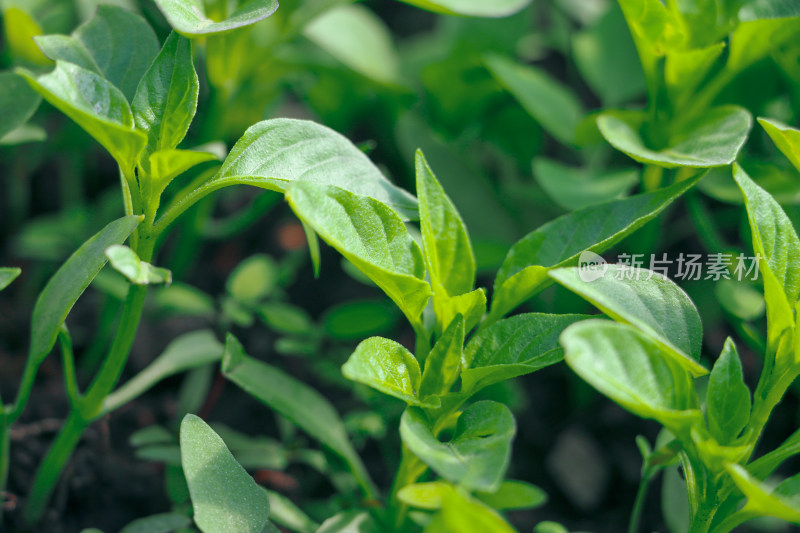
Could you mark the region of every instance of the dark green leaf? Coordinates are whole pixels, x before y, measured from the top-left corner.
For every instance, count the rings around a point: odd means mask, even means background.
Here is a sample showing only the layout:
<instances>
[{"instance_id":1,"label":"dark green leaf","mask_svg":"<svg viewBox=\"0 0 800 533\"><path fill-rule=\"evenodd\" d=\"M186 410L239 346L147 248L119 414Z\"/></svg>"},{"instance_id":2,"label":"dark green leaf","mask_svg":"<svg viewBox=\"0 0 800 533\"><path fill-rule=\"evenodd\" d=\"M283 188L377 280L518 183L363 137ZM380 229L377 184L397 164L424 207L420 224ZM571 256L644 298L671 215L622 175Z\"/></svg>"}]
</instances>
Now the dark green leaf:
<instances>
[{"instance_id":1,"label":"dark green leaf","mask_svg":"<svg viewBox=\"0 0 800 533\"><path fill-rule=\"evenodd\" d=\"M513 416L506 406L492 401L481 401L467 407L459 416L452 439L445 443L440 441L434 436L424 413L416 408L408 408L401 418L400 433L404 444L417 456L441 476L468 489L491 492L500 488L510 457L511 445L516 429Z\"/></svg>"},{"instance_id":2,"label":"dark green leaf","mask_svg":"<svg viewBox=\"0 0 800 533\"><path fill-rule=\"evenodd\" d=\"M221 438L201 419L191 414L185 416L181 424L180 438L182 463L194 510L194 521L203 533L219 533L225 531L234 531L244 533L261 533L268 523L269 501L267 494L257 485L253 479L236 461Z\"/></svg>"},{"instance_id":3,"label":"dark green leaf","mask_svg":"<svg viewBox=\"0 0 800 533\"><path fill-rule=\"evenodd\" d=\"M744 381L742 367L736 347L732 339L727 338L721 354L714 365L709 380L707 392L707 407L706 414L711 432L720 444L727 444L734 440L746 425L749 419L751 407L750 391Z\"/></svg>"},{"instance_id":4,"label":"dark green leaf","mask_svg":"<svg viewBox=\"0 0 800 533\"><path fill-rule=\"evenodd\" d=\"M588 170L566 166L554 160L543 158L538 158L533 161L533 173L535 178L548 195L560 206L568 210L575 210L620 198L626 195L639 181L638 171L632 169L596 174Z\"/></svg>"},{"instance_id":5,"label":"dark green leaf","mask_svg":"<svg viewBox=\"0 0 800 533\"><path fill-rule=\"evenodd\" d=\"M9 286L22 272L20 268L14 267L0 267L0 290L2 290Z\"/></svg>"},{"instance_id":6,"label":"dark green leaf","mask_svg":"<svg viewBox=\"0 0 800 533\"><path fill-rule=\"evenodd\" d=\"M121 529L118 533L169 533L186 528L191 526L192 522L190 518L183 514L173 513L162 513L135 520L131 522Z\"/></svg>"},{"instance_id":7,"label":"dark green leaf","mask_svg":"<svg viewBox=\"0 0 800 533\"><path fill-rule=\"evenodd\" d=\"M26 82L22 77L12 72L0 72L0 114L3 118L0 124L0 138L4 137L9 133L26 123L36 110L41 102L41 98Z\"/></svg>"}]
</instances>

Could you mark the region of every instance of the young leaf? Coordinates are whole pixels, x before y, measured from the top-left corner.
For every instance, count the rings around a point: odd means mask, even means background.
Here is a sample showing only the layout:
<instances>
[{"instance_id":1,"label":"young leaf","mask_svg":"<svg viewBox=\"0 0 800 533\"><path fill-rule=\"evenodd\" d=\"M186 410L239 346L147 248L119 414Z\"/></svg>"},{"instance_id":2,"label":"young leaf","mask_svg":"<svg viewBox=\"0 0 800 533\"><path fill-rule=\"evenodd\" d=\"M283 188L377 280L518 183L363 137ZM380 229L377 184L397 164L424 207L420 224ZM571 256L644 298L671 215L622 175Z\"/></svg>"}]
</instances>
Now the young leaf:
<instances>
[{"instance_id":1,"label":"young leaf","mask_svg":"<svg viewBox=\"0 0 800 533\"><path fill-rule=\"evenodd\" d=\"M584 115L584 111L579 101L569 88L534 67L522 65L500 56L487 56L485 61L491 73L520 103L531 116L540 123L545 130L562 143L569 145L574 142L577 127Z\"/></svg>"},{"instance_id":2,"label":"young leaf","mask_svg":"<svg viewBox=\"0 0 800 533\"><path fill-rule=\"evenodd\" d=\"M382 531L368 512L357 510L350 510L341 512L325 520L315 533L379 533Z\"/></svg>"},{"instance_id":3,"label":"young leaf","mask_svg":"<svg viewBox=\"0 0 800 533\"><path fill-rule=\"evenodd\" d=\"M208 152L189 150L168 149L154 152L149 157L150 193L155 196L159 196L163 192L173 179L186 171L199 164L217 159L216 155Z\"/></svg>"},{"instance_id":4,"label":"young leaf","mask_svg":"<svg viewBox=\"0 0 800 533\"><path fill-rule=\"evenodd\" d=\"M597 175L586 169L580 169L564 165L554 160L543 158L538 158L533 160L533 174L537 181L547 194L560 206L568 210L576 210L600 203L611 201L622 197L639 182L639 175L636 170L630 169L610 172Z\"/></svg>"},{"instance_id":5,"label":"young leaf","mask_svg":"<svg viewBox=\"0 0 800 533\"><path fill-rule=\"evenodd\" d=\"M68 62L56 61L56 67L51 73L38 77L26 70L17 70L28 82L46 100L74 121L101 144L112 156L123 169L131 169L146 143L146 136L135 129L133 116L128 103L123 93L109 82L95 73Z\"/></svg>"},{"instance_id":6,"label":"young leaf","mask_svg":"<svg viewBox=\"0 0 800 533\"><path fill-rule=\"evenodd\" d=\"M183 139L196 112L199 84L192 58L192 48L191 41L173 32L169 35L162 48L139 83L132 101L132 112L137 128L147 134L148 142L142 157L142 161L148 161L149 155L162 150L174 149Z\"/></svg>"},{"instance_id":7,"label":"young leaf","mask_svg":"<svg viewBox=\"0 0 800 533\"><path fill-rule=\"evenodd\" d=\"M734 165L733 175L744 197L750 225L754 252L760 257L759 268L764 278L764 290L767 307L768 341L774 350L783 331L793 326L792 308L800 293L800 270L797 266L796 258L800 256L800 241L792 223L778 203L765 191L751 180L741 167Z\"/></svg>"},{"instance_id":8,"label":"young leaf","mask_svg":"<svg viewBox=\"0 0 800 533\"><path fill-rule=\"evenodd\" d=\"M737 487L747 497L747 502L740 512L751 513L752 517L761 516L772 516L796 524L800 524L800 474L786 480L770 492L770 489L751 476L743 466L736 464L727 464L726 468Z\"/></svg>"},{"instance_id":9,"label":"young leaf","mask_svg":"<svg viewBox=\"0 0 800 533\"><path fill-rule=\"evenodd\" d=\"M269 511L269 500L267 494L257 485L253 479L236 461L221 438L199 417L190 414L185 416L181 424L180 435L181 460L191 496L195 522L203 533L217 533L223 531L232 531L252 533L262 533L268 521Z\"/></svg>"},{"instance_id":10,"label":"young leaf","mask_svg":"<svg viewBox=\"0 0 800 533\"><path fill-rule=\"evenodd\" d=\"M794 17L782 17L778 18L768 17L762 18L754 13L747 15L744 7L740 15L742 22L731 32L728 59L724 69L730 73L737 73L769 55L773 50L777 50L782 45L795 39L800 27L800 18ZM792 2L752 2L752 4L771 5L782 4L786 7L795 3Z\"/></svg>"},{"instance_id":11,"label":"young leaf","mask_svg":"<svg viewBox=\"0 0 800 533\"><path fill-rule=\"evenodd\" d=\"M516 432L514 417L505 405L491 401L481 401L467 407L459 416L452 439L445 443L440 441L434 436L424 413L416 408L407 408L401 419L400 432L403 442L412 452L441 476L468 489L492 492L499 488L509 462L512 440Z\"/></svg>"},{"instance_id":12,"label":"young leaf","mask_svg":"<svg viewBox=\"0 0 800 533\"><path fill-rule=\"evenodd\" d=\"M219 361L222 357L223 347L210 330L200 330L185 334L173 340L159 356L140 372L104 399L102 413L108 413L140 396L155 385L170 376L181 373L187 370Z\"/></svg>"},{"instance_id":13,"label":"young leaf","mask_svg":"<svg viewBox=\"0 0 800 533\"><path fill-rule=\"evenodd\" d=\"M0 290L2 290L9 286L22 272L20 268L14 267L0 267Z\"/></svg>"},{"instance_id":14,"label":"young leaf","mask_svg":"<svg viewBox=\"0 0 800 533\"><path fill-rule=\"evenodd\" d=\"M288 202L299 218L312 227L322 239L335 248L380 287L398 306L413 325L417 324L431 294L430 286L424 279L425 270L421 251L396 213L380 202L371 198L357 195L339 188L301 181L297 181L287 188L286 195Z\"/></svg>"},{"instance_id":15,"label":"young leaf","mask_svg":"<svg viewBox=\"0 0 800 533\"><path fill-rule=\"evenodd\" d=\"M206 3L202 0L156 0L156 3L172 27L178 32L188 37L200 37L212 34L227 32L234 29L251 25L272 15L278 7L278 0L248 0L238 3L238 7L227 19L220 21L213 20L206 15Z\"/></svg>"},{"instance_id":16,"label":"young leaf","mask_svg":"<svg viewBox=\"0 0 800 533\"><path fill-rule=\"evenodd\" d=\"M141 261L137 254L127 246L121 245L113 245L106 249L105 254L109 260L113 268L122 274L132 283L140 285L171 283L172 277L171 271L163 268L155 267L149 263Z\"/></svg>"},{"instance_id":17,"label":"young leaf","mask_svg":"<svg viewBox=\"0 0 800 533\"><path fill-rule=\"evenodd\" d=\"M478 492L475 495L479 500L495 509L500 510L531 509L542 506L547 500L547 495L543 490L536 486L522 481L505 480L497 491L492 493Z\"/></svg>"},{"instance_id":18,"label":"young leaf","mask_svg":"<svg viewBox=\"0 0 800 533\"><path fill-rule=\"evenodd\" d=\"M531 0L494 0L490 2L483 0L400 0L406 3L437 13L453 15L461 15L477 17L506 17L521 10L531 2Z\"/></svg>"},{"instance_id":19,"label":"young leaf","mask_svg":"<svg viewBox=\"0 0 800 533\"><path fill-rule=\"evenodd\" d=\"M316 523L297 506L289 498L278 492L266 490L270 501L270 520L276 524L282 526L291 531L302 533L316 533L320 526Z\"/></svg>"},{"instance_id":20,"label":"young leaf","mask_svg":"<svg viewBox=\"0 0 800 533\"><path fill-rule=\"evenodd\" d=\"M622 265L607 265L602 276L596 279L584 281L578 267L560 269L551 271L549 275L559 283L587 300L616 321L633 325L658 342L683 367L696 376L707 374L707 370L698 363L702 345L702 324L697 309L686 293L665 276L648 270Z\"/></svg>"},{"instance_id":21,"label":"young leaf","mask_svg":"<svg viewBox=\"0 0 800 533\"><path fill-rule=\"evenodd\" d=\"M342 367L342 373L346 378L369 386L384 393L402 400L411 405L420 405L424 407L437 407L439 402L437 398L423 398L419 395L421 378L419 365L413 354L397 342L379 337L372 337L360 343L347 361Z\"/></svg>"},{"instance_id":22,"label":"young leaf","mask_svg":"<svg viewBox=\"0 0 800 533\"><path fill-rule=\"evenodd\" d=\"M464 322L461 315L457 315L436 343L426 358L419 391L420 397L426 397L430 395L439 395L449 392L461 372L462 354L465 333Z\"/></svg>"},{"instance_id":23,"label":"young leaf","mask_svg":"<svg viewBox=\"0 0 800 533\"><path fill-rule=\"evenodd\" d=\"M134 520L122 528L118 533L170 533L181 530L191 526L192 520L184 514L174 513L161 513Z\"/></svg>"},{"instance_id":24,"label":"young leaf","mask_svg":"<svg viewBox=\"0 0 800 533\"><path fill-rule=\"evenodd\" d=\"M123 93L128 101L132 99L141 78L158 52L158 40L152 28L142 17L118 6L100 4L93 18L77 28L69 37L61 35L48 35L36 37L35 40L47 57L55 61L64 61L73 63L106 79Z\"/></svg>"},{"instance_id":25,"label":"young leaf","mask_svg":"<svg viewBox=\"0 0 800 533\"><path fill-rule=\"evenodd\" d=\"M464 368L461 374L462 392L470 395L489 385L530 373L561 361L563 357L563 351L558 344L559 336L566 327L578 321L589 318L585 315L554 315L529 313L514 316L500 321L478 332L470 341L464 350Z\"/></svg>"},{"instance_id":26,"label":"young leaf","mask_svg":"<svg viewBox=\"0 0 800 533\"><path fill-rule=\"evenodd\" d=\"M280 273L280 267L272 257L262 254L256 254L245 259L235 268L228 278L226 284L227 292L237 300L244 303L254 303L270 295L278 285Z\"/></svg>"},{"instance_id":27,"label":"young leaf","mask_svg":"<svg viewBox=\"0 0 800 533\"><path fill-rule=\"evenodd\" d=\"M12 72L0 72L0 116L4 117L0 123L0 138L26 123L36 110L41 102L41 98L28 84L22 77Z\"/></svg>"},{"instance_id":28,"label":"young leaf","mask_svg":"<svg viewBox=\"0 0 800 533\"><path fill-rule=\"evenodd\" d=\"M494 293L489 320L493 322L544 288L549 284L548 271L553 268L577 265L581 252L588 250L600 254L655 217L677 198L699 181L699 176L659 190L578 210L558 218L542 226L516 243L508 253L494 281Z\"/></svg>"},{"instance_id":29,"label":"young leaf","mask_svg":"<svg viewBox=\"0 0 800 533\"><path fill-rule=\"evenodd\" d=\"M359 5L344 4L325 11L303 28L303 35L354 71L380 83L398 83L400 76L400 59L393 42L391 33L383 21L370 10Z\"/></svg>"},{"instance_id":30,"label":"young leaf","mask_svg":"<svg viewBox=\"0 0 800 533\"><path fill-rule=\"evenodd\" d=\"M776 120L761 118L757 118L758 122L764 129L778 148L791 162L800 171L800 130L791 127Z\"/></svg>"},{"instance_id":31,"label":"young leaf","mask_svg":"<svg viewBox=\"0 0 800 533\"><path fill-rule=\"evenodd\" d=\"M313 389L277 368L247 356L238 340L232 334L227 335L222 365L222 370L226 378L297 425L304 431L342 457L350 467L362 487L369 493L372 486L365 468L350 441L341 418L329 401Z\"/></svg>"},{"instance_id":32,"label":"young leaf","mask_svg":"<svg viewBox=\"0 0 800 533\"><path fill-rule=\"evenodd\" d=\"M447 533L451 532L466 533L482 533L490 531L494 533L515 533L515 529L503 519L501 515L477 499L472 498L457 489L443 494L441 510L434 518L426 528L426 533Z\"/></svg>"},{"instance_id":33,"label":"young leaf","mask_svg":"<svg viewBox=\"0 0 800 533\"><path fill-rule=\"evenodd\" d=\"M469 332L480 322L486 311L487 305L486 292L484 288L480 288L470 292L456 296L449 297L441 296L438 302L434 301L434 307L437 320L437 326L436 331L439 335L439 325L446 327L453 322L458 314L464 317L464 326L465 332Z\"/></svg>"},{"instance_id":34,"label":"young leaf","mask_svg":"<svg viewBox=\"0 0 800 533\"><path fill-rule=\"evenodd\" d=\"M702 416L697 408L697 401L689 373L682 368L669 363L660 344L632 326L600 320L588 320L573 325L565 330L560 340L565 352L565 358L570 367L582 378L599 391L638 416L657 420L669 429L680 428Z\"/></svg>"},{"instance_id":35,"label":"young leaf","mask_svg":"<svg viewBox=\"0 0 800 533\"><path fill-rule=\"evenodd\" d=\"M800 430L797 430L778 447L748 464L747 469L749 473L759 480L763 480L773 473L775 469L788 459L800 453Z\"/></svg>"},{"instance_id":36,"label":"young leaf","mask_svg":"<svg viewBox=\"0 0 800 533\"><path fill-rule=\"evenodd\" d=\"M306 181L335 186L355 194L373 198L389 206L405 219L417 219L416 198L390 183L364 153L343 136L328 128L310 121L290 119L273 119L260 122L250 127L231 150L215 180L247 177L249 184L283 193L292 181Z\"/></svg>"},{"instance_id":37,"label":"young leaf","mask_svg":"<svg viewBox=\"0 0 800 533\"><path fill-rule=\"evenodd\" d=\"M697 118L690 121L672 136L666 147L650 148L640 135L641 124L628 122L617 116L610 114L602 114L597 120L598 127L604 138L613 146L639 162L670 168L682 166L697 168L724 166L732 163L746 140L752 124L752 118L747 110L734 106L720 106L707 111Z\"/></svg>"},{"instance_id":38,"label":"young leaf","mask_svg":"<svg viewBox=\"0 0 800 533\"><path fill-rule=\"evenodd\" d=\"M416 177L416 186L419 203L420 224L426 264L435 293L438 288L443 289L446 296L456 296L472 291L475 281L475 260L469 237L463 222L454 205L447 196L430 168L421 151L415 153Z\"/></svg>"},{"instance_id":39,"label":"young leaf","mask_svg":"<svg viewBox=\"0 0 800 533\"><path fill-rule=\"evenodd\" d=\"M73 305L106 263L105 251L109 246L123 243L140 223L142 217L128 216L113 221L83 244L59 269L48 282L38 297L33 311L32 320L31 342L29 356L37 364L47 356L55 343L59 331Z\"/></svg>"},{"instance_id":40,"label":"young leaf","mask_svg":"<svg viewBox=\"0 0 800 533\"><path fill-rule=\"evenodd\" d=\"M728 444L736 438L748 422L751 408L750 392L744 381L742 367L736 347L732 339L727 338L721 354L714 366L710 375L707 392L707 406L706 415L711 433L720 444Z\"/></svg>"},{"instance_id":41,"label":"young leaf","mask_svg":"<svg viewBox=\"0 0 800 533\"><path fill-rule=\"evenodd\" d=\"M32 38L43 34L43 29L31 15L19 7L28 7L26 3L14 2L4 2L2 6L2 14L4 30L5 43L12 57L19 58L41 66L50 66L51 62L36 45Z\"/></svg>"}]
</instances>

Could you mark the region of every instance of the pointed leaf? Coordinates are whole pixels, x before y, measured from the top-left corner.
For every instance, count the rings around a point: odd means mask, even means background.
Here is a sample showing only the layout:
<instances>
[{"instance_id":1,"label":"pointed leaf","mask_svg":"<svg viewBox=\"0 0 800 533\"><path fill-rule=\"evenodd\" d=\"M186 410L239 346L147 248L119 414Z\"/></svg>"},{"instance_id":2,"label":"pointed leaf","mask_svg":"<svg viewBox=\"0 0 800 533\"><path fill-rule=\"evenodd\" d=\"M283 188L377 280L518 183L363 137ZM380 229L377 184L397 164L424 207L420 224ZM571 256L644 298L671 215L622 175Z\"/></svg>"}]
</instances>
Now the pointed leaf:
<instances>
[{"instance_id":1,"label":"pointed leaf","mask_svg":"<svg viewBox=\"0 0 800 533\"><path fill-rule=\"evenodd\" d=\"M425 407L437 407L439 402L434 398L422 398L419 393L420 389L421 375L419 365L413 354L397 342L379 337L372 337L360 343L348 360L342 367L342 373L346 378L369 386L384 393L402 400L411 405L421 405Z\"/></svg>"},{"instance_id":2,"label":"pointed leaf","mask_svg":"<svg viewBox=\"0 0 800 533\"><path fill-rule=\"evenodd\" d=\"M522 481L506 480L502 484L498 490L492 493L480 492L475 494L476 498L495 509L500 510L531 509L544 505L547 500L547 495L543 490L536 486Z\"/></svg>"},{"instance_id":3,"label":"pointed leaf","mask_svg":"<svg viewBox=\"0 0 800 533\"><path fill-rule=\"evenodd\" d=\"M589 318L585 315L553 315L534 313L517 315L500 321L480 331L470 340L464 351L464 369L461 375L463 393L472 394L489 385L530 373L563 360L563 351L558 344L559 336L566 327L578 321Z\"/></svg>"},{"instance_id":4,"label":"pointed leaf","mask_svg":"<svg viewBox=\"0 0 800 533\"><path fill-rule=\"evenodd\" d=\"M420 225L426 264L434 289L441 287L447 296L456 296L472 291L475 281L475 260L468 234L459 213L444 191L430 168L421 151L417 151L415 156L416 172L416 185L419 202Z\"/></svg>"},{"instance_id":5,"label":"pointed leaf","mask_svg":"<svg viewBox=\"0 0 800 533\"><path fill-rule=\"evenodd\" d=\"M727 444L735 439L748 422L751 408L751 402L750 391L744 381L742 367L736 347L732 339L727 338L721 354L715 364L710 375L707 392L707 407L706 414L709 424L710 431L720 444Z\"/></svg>"},{"instance_id":6,"label":"pointed leaf","mask_svg":"<svg viewBox=\"0 0 800 533\"><path fill-rule=\"evenodd\" d=\"M398 499L412 507L430 510L435 510L441 508L445 496L456 489L449 483L441 481L433 481L428 482L417 483L405 486L397 494Z\"/></svg>"},{"instance_id":7,"label":"pointed leaf","mask_svg":"<svg viewBox=\"0 0 800 533\"><path fill-rule=\"evenodd\" d=\"M188 170L199 164L217 159L213 153L190 150L167 149L154 152L149 157L149 169L150 179L152 180L151 191L153 195L160 195L173 179Z\"/></svg>"},{"instance_id":8,"label":"pointed leaf","mask_svg":"<svg viewBox=\"0 0 800 533\"><path fill-rule=\"evenodd\" d=\"M175 148L183 139L196 112L199 84L193 63L191 41L173 32L169 35L162 48L139 83L132 104L132 111L137 128L147 134L149 140L141 159L146 160L151 154L161 150L169 150Z\"/></svg>"},{"instance_id":9,"label":"pointed leaf","mask_svg":"<svg viewBox=\"0 0 800 533\"><path fill-rule=\"evenodd\" d=\"M0 267L0 290L2 290L9 286L22 272L20 268L16 267Z\"/></svg>"},{"instance_id":10,"label":"pointed leaf","mask_svg":"<svg viewBox=\"0 0 800 533\"><path fill-rule=\"evenodd\" d=\"M174 29L178 32L188 37L196 37L225 32L251 25L272 15L278 7L278 0L247 0L238 2L238 8L227 19L220 21L213 20L206 15L205 2L201 0L156 0L157 5Z\"/></svg>"},{"instance_id":11,"label":"pointed leaf","mask_svg":"<svg viewBox=\"0 0 800 533\"><path fill-rule=\"evenodd\" d=\"M442 509L426 529L424 533L440 533L457 531L459 533L482 533L491 531L493 533L515 533L515 529L498 513L480 501L472 498L458 491L452 491L443 495Z\"/></svg>"},{"instance_id":12,"label":"pointed leaf","mask_svg":"<svg viewBox=\"0 0 800 533\"><path fill-rule=\"evenodd\" d=\"M299 218L312 227L323 240L335 248L380 287L400 308L412 324L416 324L431 294L430 286L424 279L425 270L421 251L396 213L380 202L371 198L354 194L340 188L299 181L292 184L286 192L288 202Z\"/></svg>"},{"instance_id":13,"label":"pointed leaf","mask_svg":"<svg viewBox=\"0 0 800 533\"><path fill-rule=\"evenodd\" d=\"M106 79L123 93L128 101L132 99L141 78L158 52L158 40L152 28L142 17L118 6L100 4L93 18L77 28L70 37L59 35L38 36L35 41L50 59L71 62L93 72Z\"/></svg>"},{"instance_id":14,"label":"pointed leaf","mask_svg":"<svg viewBox=\"0 0 800 533\"><path fill-rule=\"evenodd\" d=\"M769 135L772 140L779 149L792 163L800 171L800 130L791 127L776 120L761 118L757 118L759 123Z\"/></svg>"},{"instance_id":15,"label":"pointed leaf","mask_svg":"<svg viewBox=\"0 0 800 533\"><path fill-rule=\"evenodd\" d=\"M566 166L554 160L543 158L538 158L533 161L533 174L537 181L549 196L560 206L568 210L575 210L597 204L614 200L625 196L639 181L638 171L632 169L609 172L597 175L588 170Z\"/></svg>"},{"instance_id":16,"label":"pointed leaf","mask_svg":"<svg viewBox=\"0 0 800 533\"><path fill-rule=\"evenodd\" d=\"M55 69L50 73L36 78L31 72L24 70L17 70L29 83L46 100L74 121L101 144L112 156L123 169L131 169L146 143L146 136L135 129L133 117L128 103L123 93L109 82L96 74L71 63L57 61Z\"/></svg>"},{"instance_id":17,"label":"pointed leaf","mask_svg":"<svg viewBox=\"0 0 800 533\"><path fill-rule=\"evenodd\" d=\"M600 254L655 217L676 199L699 181L698 177L677 183L664 189L578 210L547 223L517 242L508 253L495 279L490 320L496 320L550 284L547 272L552 268L577 265L580 254L587 250Z\"/></svg>"},{"instance_id":18,"label":"pointed leaf","mask_svg":"<svg viewBox=\"0 0 800 533\"><path fill-rule=\"evenodd\" d=\"M362 486L371 486L371 482L361 461L350 441L341 418L330 402L313 389L277 368L252 358L245 353L241 345L233 335L227 334L222 370L226 378L232 381L245 391L297 425L304 431L342 457L350 467Z\"/></svg>"},{"instance_id":19,"label":"pointed leaf","mask_svg":"<svg viewBox=\"0 0 800 533\"><path fill-rule=\"evenodd\" d=\"M570 89L537 68L520 64L499 56L488 56L485 61L490 71L495 77L520 103L531 116L540 123L545 130L562 143L571 145L574 141L577 127L584 115L584 111L579 101Z\"/></svg>"},{"instance_id":20,"label":"pointed leaf","mask_svg":"<svg viewBox=\"0 0 800 533\"><path fill-rule=\"evenodd\" d=\"M755 516L772 516L796 524L800 524L800 474L786 480L772 490L751 476L743 466L736 464L727 464L726 468L737 487L747 497L747 502L741 511L751 513Z\"/></svg>"},{"instance_id":21,"label":"pointed leaf","mask_svg":"<svg viewBox=\"0 0 800 533\"><path fill-rule=\"evenodd\" d=\"M513 416L506 406L493 401L481 401L467 407L459 416L452 439L445 443L438 440L433 434L425 414L417 408L408 408L401 418L400 433L404 444L424 462L445 479L471 490L494 491L499 488L508 466L511 449L511 442L516 432L516 428Z\"/></svg>"},{"instance_id":22,"label":"pointed leaf","mask_svg":"<svg viewBox=\"0 0 800 533\"><path fill-rule=\"evenodd\" d=\"M420 397L426 397L430 395L438 395L449 392L461 372L462 354L465 331L463 318L458 314L436 343L426 358L422 375L420 389Z\"/></svg>"},{"instance_id":23,"label":"pointed leaf","mask_svg":"<svg viewBox=\"0 0 800 533\"><path fill-rule=\"evenodd\" d=\"M752 118L745 109L734 106L720 106L707 111L697 118L689 122L671 137L665 148L650 148L640 135L641 124L628 122L617 116L610 114L603 114L596 121L604 138L613 146L639 162L670 168L682 166L697 168L703 168L729 165L733 162L746 140L752 124Z\"/></svg>"},{"instance_id":24,"label":"pointed leaf","mask_svg":"<svg viewBox=\"0 0 800 533\"><path fill-rule=\"evenodd\" d=\"M664 275L648 270L622 265L611 264L604 267L602 276L596 279L585 278L579 267L554 270L549 273L557 282L586 299L616 321L633 325L661 344L681 366L696 376L707 374L707 370L698 363L702 345L702 324L697 309L686 293Z\"/></svg>"},{"instance_id":25,"label":"pointed leaf","mask_svg":"<svg viewBox=\"0 0 800 533\"><path fill-rule=\"evenodd\" d=\"M335 186L355 194L373 198L393 208L402 218L417 219L416 198L390 183L364 153L343 136L328 128L310 121L290 119L273 119L260 122L250 127L231 150L216 179L221 180L233 177L251 177L250 184L281 192L293 181L306 181Z\"/></svg>"},{"instance_id":26,"label":"pointed leaf","mask_svg":"<svg viewBox=\"0 0 800 533\"><path fill-rule=\"evenodd\" d=\"M573 325L566 329L561 337L567 363L578 375L603 394L638 416L657 420L670 429L679 428L701 417L690 376L684 369L668 362L661 345L632 326L600 320L588 320Z\"/></svg>"},{"instance_id":27,"label":"pointed leaf","mask_svg":"<svg viewBox=\"0 0 800 533\"><path fill-rule=\"evenodd\" d=\"M134 520L121 529L118 533L170 533L190 527L192 522L191 519L184 514L174 513L161 513Z\"/></svg>"},{"instance_id":28,"label":"pointed leaf","mask_svg":"<svg viewBox=\"0 0 800 533\"><path fill-rule=\"evenodd\" d=\"M181 424L180 437L181 459L194 510L194 521L203 533L219 533L225 531L235 531L245 533L262 533L268 521L269 511L269 500L267 494L258 486L250 475L236 461L221 438L199 417L190 414L185 416Z\"/></svg>"},{"instance_id":29,"label":"pointed leaf","mask_svg":"<svg viewBox=\"0 0 800 533\"><path fill-rule=\"evenodd\" d=\"M142 217L128 216L113 221L83 244L59 269L48 282L38 297L33 311L30 352L29 357L38 362L46 357L55 343L59 331L73 305L106 263L105 251L110 245L123 243L140 223Z\"/></svg>"}]
</instances>

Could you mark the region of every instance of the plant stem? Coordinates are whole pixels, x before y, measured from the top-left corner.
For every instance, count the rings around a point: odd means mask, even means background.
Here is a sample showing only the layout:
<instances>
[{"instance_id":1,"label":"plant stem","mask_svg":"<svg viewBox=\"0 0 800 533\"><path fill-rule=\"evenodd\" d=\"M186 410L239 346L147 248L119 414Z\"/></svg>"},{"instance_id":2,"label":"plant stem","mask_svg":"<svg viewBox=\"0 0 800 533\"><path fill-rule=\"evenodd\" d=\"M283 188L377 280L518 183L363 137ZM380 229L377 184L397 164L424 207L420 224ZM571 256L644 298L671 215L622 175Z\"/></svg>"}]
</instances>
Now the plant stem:
<instances>
[{"instance_id":1,"label":"plant stem","mask_svg":"<svg viewBox=\"0 0 800 533\"><path fill-rule=\"evenodd\" d=\"M4 491L6 487L8 475L8 471L10 464L10 433L7 418L5 412L2 411L2 407L0 404L0 492ZM0 523L2 520L2 516L3 510L2 501L0 501Z\"/></svg>"},{"instance_id":2,"label":"plant stem","mask_svg":"<svg viewBox=\"0 0 800 533\"><path fill-rule=\"evenodd\" d=\"M401 461L395 476L391 489L388 501L387 516L392 529L397 531L401 530L406 517L407 505L398 499L397 495L401 489L415 482L426 470L427 466L403 444Z\"/></svg>"},{"instance_id":3,"label":"plant stem","mask_svg":"<svg viewBox=\"0 0 800 533\"><path fill-rule=\"evenodd\" d=\"M41 517L64 468L68 460L86 428L101 412L103 402L116 384L123 370L135 336L142 313L146 292L146 286L131 285L126 298L114 340L106 358L86 393L72 409L65 423L38 469L24 513L24 518L28 524L36 523ZM138 254L143 261L151 261L155 236L143 233L138 241Z\"/></svg>"},{"instance_id":4,"label":"plant stem","mask_svg":"<svg viewBox=\"0 0 800 533\"><path fill-rule=\"evenodd\" d=\"M651 480L653 476L650 472L645 472L642 476L637 492L629 523L628 533L637 533L638 531L645 502Z\"/></svg>"}]
</instances>

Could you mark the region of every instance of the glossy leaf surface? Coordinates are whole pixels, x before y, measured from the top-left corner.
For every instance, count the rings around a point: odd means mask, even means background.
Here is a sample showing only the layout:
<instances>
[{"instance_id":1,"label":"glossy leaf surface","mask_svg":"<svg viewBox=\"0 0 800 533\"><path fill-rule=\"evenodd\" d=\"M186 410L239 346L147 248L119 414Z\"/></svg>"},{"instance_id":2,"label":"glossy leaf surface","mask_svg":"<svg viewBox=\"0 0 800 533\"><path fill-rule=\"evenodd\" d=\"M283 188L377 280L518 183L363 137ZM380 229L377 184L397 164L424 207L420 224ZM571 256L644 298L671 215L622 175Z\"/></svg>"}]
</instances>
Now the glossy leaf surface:
<instances>
[{"instance_id":1,"label":"glossy leaf surface","mask_svg":"<svg viewBox=\"0 0 800 533\"><path fill-rule=\"evenodd\" d=\"M224 20L218 21L208 17L206 11L206 3L202 0L156 0L157 5L174 29L178 32L188 37L197 37L226 32L251 25L272 15L278 7L278 0L248 0L238 3L238 8Z\"/></svg>"}]
</instances>

